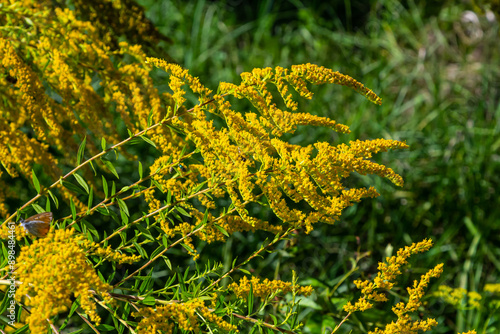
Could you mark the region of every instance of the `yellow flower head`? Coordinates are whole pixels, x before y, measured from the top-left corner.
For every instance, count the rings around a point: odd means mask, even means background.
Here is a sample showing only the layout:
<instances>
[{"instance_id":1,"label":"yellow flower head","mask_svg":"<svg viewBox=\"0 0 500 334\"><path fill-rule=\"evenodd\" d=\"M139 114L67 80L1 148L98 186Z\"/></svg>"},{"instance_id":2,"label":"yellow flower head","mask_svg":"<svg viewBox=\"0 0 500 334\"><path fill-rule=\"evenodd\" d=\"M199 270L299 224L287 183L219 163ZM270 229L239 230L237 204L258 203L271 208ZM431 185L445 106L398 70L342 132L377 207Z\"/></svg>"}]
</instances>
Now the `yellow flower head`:
<instances>
[{"instance_id":1,"label":"yellow flower head","mask_svg":"<svg viewBox=\"0 0 500 334\"><path fill-rule=\"evenodd\" d=\"M137 328L137 334L148 333L157 333L157 331L162 331L166 333L172 333L175 326L187 331L192 331L199 334L201 324L197 321L200 313L207 322L213 323L224 332L237 331L237 327L226 322L220 317L207 308L200 299L194 299L189 302L183 303L172 303L154 308L144 308L132 315L142 318Z\"/></svg>"},{"instance_id":2,"label":"yellow flower head","mask_svg":"<svg viewBox=\"0 0 500 334\"><path fill-rule=\"evenodd\" d=\"M91 301L92 295L92 289L103 295L105 301L111 300L106 291L110 289L109 285L101 281L87 260L85 254L73 238L74 229L52 231L46 237L35 240L32 245L23 247L17 261L20 286L16 292L16 300L25 299L25 304L31 307L31 313L27 319L32 333L45 333L48 324L47 320L53 316L68 309L72 305L71 296L80 297L80 305L89 316L92 321L99 323L100 319L96 312L96 305Z\"/></svg>"}]
</instances>

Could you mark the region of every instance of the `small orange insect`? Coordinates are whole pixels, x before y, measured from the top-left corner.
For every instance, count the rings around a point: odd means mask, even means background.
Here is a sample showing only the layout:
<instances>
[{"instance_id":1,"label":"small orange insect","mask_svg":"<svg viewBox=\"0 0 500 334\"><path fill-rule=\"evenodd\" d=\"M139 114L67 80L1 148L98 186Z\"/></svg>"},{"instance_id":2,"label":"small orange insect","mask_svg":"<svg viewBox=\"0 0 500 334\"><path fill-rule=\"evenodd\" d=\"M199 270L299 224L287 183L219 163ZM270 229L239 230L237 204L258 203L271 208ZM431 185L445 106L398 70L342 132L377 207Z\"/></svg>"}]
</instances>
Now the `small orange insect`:
<instances>
[{"instance_id":1,"label":"small orange insect","mask_svg":"<svg viewBox=\"0 0 500 334\"><path fill-rule=\"evenodd\" d=\"M21 218L20 225L27 231L31 234L38 237L45 237L50 229L50 223L53 218L52 212L45 212L43 213L36 214L26 219Z\"/></svg>"}]
</instances>

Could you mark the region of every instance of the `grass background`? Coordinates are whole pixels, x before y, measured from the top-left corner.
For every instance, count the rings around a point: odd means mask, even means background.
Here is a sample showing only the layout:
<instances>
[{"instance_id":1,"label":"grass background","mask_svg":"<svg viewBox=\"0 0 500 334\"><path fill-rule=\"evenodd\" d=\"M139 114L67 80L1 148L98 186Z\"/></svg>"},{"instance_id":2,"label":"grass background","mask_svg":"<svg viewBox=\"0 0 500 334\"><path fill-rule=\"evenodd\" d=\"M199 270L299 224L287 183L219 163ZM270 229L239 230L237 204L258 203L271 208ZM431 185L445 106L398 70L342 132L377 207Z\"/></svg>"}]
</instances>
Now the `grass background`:
<instances>
[{"instance_id":1,"label":"grass background","mask_svg":"<svg viewBox=\"0 0 500 334\"><path fill-rule=\"evenodd\" d=\"M358 251L371 251L371 257L363 260L360 271L362 277L376 272L377 262L404 246L428 237L435 241L434 249L412 261L412 269L404 275L413 280L438 263L445 262L445 273L432 285L431 292L443 284L481 293L485 284L500 282L500 203L498 193L500 173L499 153L500 85L500 57L498 21L464 2L386 1L297 1L174 1L140 0L148 16L162 33L172 39L173 43L163 45L164 51L209 87L215 89L219 81L239 82L239 73L258 67L290 66L310 62L340 71L362 82L383 98L383 106L376 106L350 90L339 86L317 87L312 101L301 101L301 110L334 119L351 127L352 133L341 137L329 130L303 127L290 141L306 145L316 141L345 142L350 140L380 138L404 140L412 147L405 151L388 152L376 158L403 176L406 183L402 189L376 177L358 177L361 184L374 184L381 194L377 199L367 200L349 209L338 224L318 226L309 236L302 235L262 262L254 264L253 270L261 276L290 279L292 269L297 271L303 284L313 284L318 294L305 305L309 307L301 315L306 332L317 333L334 326L341 319L340 306L356 292L349 284L336 285L350 268L349 260ZM458 310L436 299L430 299L422 317L433 316L440 322L434 333L451 333L475 328L480 332L498 333L500 327L498 315L488 318L486 310ZM343 326L341 332L366 332L363 324L394 321L389 304L381 309L354 316L351 323ZM238 234L220 250L227 264L258 242L259 236ZM394 298L403 298L404 290Z\"/></svg>"}]
</instances>

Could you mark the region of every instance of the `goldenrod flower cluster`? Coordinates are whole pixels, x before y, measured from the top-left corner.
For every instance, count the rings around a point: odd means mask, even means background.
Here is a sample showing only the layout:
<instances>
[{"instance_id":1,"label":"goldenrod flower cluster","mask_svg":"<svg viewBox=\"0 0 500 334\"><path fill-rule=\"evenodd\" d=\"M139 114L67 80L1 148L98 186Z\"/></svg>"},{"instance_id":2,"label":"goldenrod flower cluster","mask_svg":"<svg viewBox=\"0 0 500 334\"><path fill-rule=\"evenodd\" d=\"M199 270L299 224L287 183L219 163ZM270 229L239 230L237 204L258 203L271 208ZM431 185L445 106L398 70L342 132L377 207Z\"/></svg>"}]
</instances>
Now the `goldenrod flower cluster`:
<instances>
[{"instance_id":1,"label":"goldenrod flower cluster","mask_svg":"<svg viewBox=\"0 0 500 334\"><path fill-rule=\"evenodd\" d=\"M136 262L141 259L141 256L135 255L131 255L129 256L118 252L114 250L109 246L105 248L101 247L99 244L94 242L87 239L83 236L74 237L75 241L86 254L87 256L94 255L112 262L123 263L128 263L130 264Z\"/></svg>"},{"instance_id":2,"label":"goldenrod flower cluster","mask_svg":"<svg viewBox=\"0 0 500 334\"><path fill-rule=\"evenodd\" d=\"M31 313L26 320L32 333L46 333L49 319L58 313L66 311L72 305L71 296L79 297L80 305L92 321L99 325L100 319L96 312L96 307L91 289L102 295L105 302L110 302L111 298L107 292L111 287L101 281L87 260L85 254L75 241L73 229L50 231L46 238L36 239L32 245L23 247L17 260L19 277L21 284L16 292L16 297L18 301L24 300L24 304L31 307Z\"/></svg>"},{"instance_id":3,"label":"goldenrod flower cluster","mask_svg":"<svg viewBox=\"0 0 500 334\"><path fill-rule=\"evenodd\" d=\"M20 240L28 233L26 229L25 229L19 224L15 224L15 229L13 233L15 234L16 240ZM10 231L8 223L0 226L0 240L4 240L8 239L10 235Z\"/></svg>"},{"instance_id":4,"label":"goldenrod flower cluster","mask_svg":"<svg viewBox=\"0 0 500 334\"><path fill-rule=\"evenodd\" d=\"M279 138L286 133L293 133L298 125L325 126L342 133L349 133L349 128L330 119L296 112L297 106L289 90L294 89L304 98L311 98L312 94L307 88L307 82L314 84L335 83L350 87L364 95L372 102L381 103L374 93L352 78L319 66L309 64L293 66L291 70L279 67L252 70L241 74L242 84L221 83L215 95L185 70L176 65L154 58L147 58L148 62L166 71L170 76L169 83L176 105L185 105L184 93L188 87L198 98L199 104L171 119L171 124L186 135L186 139L192 142L200 156L200 163L191 163L181 172L172 174L172 167L182 159L181 154L174 153L160 157L151 168L154 180L163 193L169 192L178 205L189 211L198 211L184 199L188 197L198 199L208 210L217 208L214 198L228 197L239 218L220 216L211 211L209 222L215 221L227 231L252 230L262 229L277 233L286 227L305 228L306 233L311 232L317 222L333 223L338 220L343 210L364 198L379 196L374 188L346 188L342 181L353 172L364 174L374 174L387 178L400 187L404 184L402 178L390 168L370 161L374 154L392 149L401 149L409 147L403 142L383 139L356 141L335 146L325 142L305 147L288 143ZM251 216L247 209L250 204L268 205L282 222L283 226L272 226ZM227 94L250 100L257 112L250 111L242 114L232 109L231 103L226 98ZM162 222L163 231L170 237L182 230L184 236L193 230L186 227L184 222L171 222ZM202 231L197 235L207 241L220 240L224 237L214 229ZM284 99L287 110L279 109L269 88L274 85ZM160 208L160 202L153 191L149 191L146 197L152 213ZM312 210L291 209L286 200L308 203ZM209 118L209 113L226 121L227 126L219 130ZM198 216L190 226L195 227L201 221Z\"/></svg>"},{"instance_id":5,"label":"goldenrod flower cluster","mask_svg":"<svg viewBox=\"0 0 500 334\"><path fill-rule=\"evenodd\" d=\"M386 263L379 262L377 277L371 282L368 280L357 280L353 283L360 289L362 295L354 305L349 302L343 307L345 311L351 313L357 311L364 311L374 306L368 301L375 301L384 302L388 300L385 294L377 291L381 289L388 290L393 288L395 284L395 280L401 273L400 269L402 265L406 264L408 259L411 255L426 251L432 246L432 241L426 239L418 243L415 243L402 249L398 250L397 255L386 258ZM407 288L408 295L408 303L401 302L395 305L391 310L397 315L398 320L387 325L384 330L378 329L371 333L416 333L420 330L428 330L438 323L433 319L413 321L409 313L416 311L422 304L422 298L424 295L424 290L428 285L431 277L439 277L443 270L443 264L439 264L420 277L419 281L414 281L413 286Z\"/></svg>"},{"instance_id":6,"label":"goldenrod flower cluster","mask_svg":"<svg viewBox=\"0 0 500 334\"><path fill-rule=\"evenodd\" d=\"M480 294L476 292L472 291L470 292L465 289L461 288L453 288L445 285L441 285L438 290L434 295L443 299L445 302L454 306L458 309L466 309L470 308L475 309L479 309L481 306L480 301L482 298Z\"/></svg>"},{"instance_id":7,"label":"goldenrod flower cluster","mask_svg":"<svg viewBox=\"0 0 500 334\"><path fill-rule=\"evenodd\" d=\"M228 289L233 291L238 298L247 299L252 288L254 296L264 298L278 292L285 294L292 291L294 294L308 296L313 292L312 286L305 286L293 285L292 283L279 280L270 280L266 278L262 281L258 278L252 276L250 280L245 276L240 279L239 283L231 283L228 287Z\"/></svg>"},{"instance_id":8,"label":"goldenrod flower cluster","mask_svg":"<svg viewBox=\"0 0 500 334\"><path fill-rule=\"evenodd\" d=\"M95 155L101 151L101 147L94 144L104 139L108 143L117 143L121 140L117 131L108 131L115 128L115 112L119 113L126 127L134 133L148 126L148 120L155 124L159 123L166 115L174 101L168 93L160 94L154 85L149 73L152 67L144 62L146 57L140 46L110 40L118 35L109 34L110 24L116 33L149 40L154 44L158 37L137 6L131 6L128 0L112 1L76 1L74 10L53 7L53 1L16 1L8 0L0 6L0 14L6 27L0 30L0 69L15 81L0 80L0 94L6 102L3 108L0 123L0 159L11 178L22 177L30 181L34 163L41 165L45 174L56 182L61 176L60 163L76 167L76 152L85 135L94 139L86 141L86 154ZM157 127L147 134L164 155L179 154L184 144L182 137L165 127ZM6 215L9 209L4 205L8 197L18 198L19 194L11 191L4 181L0 181L0 215ZM67 188L57 185L60 194L66 202L73 201L77 209L83 210L87 207ZM83 170L89 183L95 182L90 170ZM118 60L129 56L135 59L132 63ZM99 93L95 88L96 78L103 88ZM55 159L54 150L62 155L61 161ZM112 12L112 16L93 15ZM80 20L77 15L85 17L90 20ZM75 154L61 154L59 152L72 152Z\"/></svg>"},{"instance_id":9,"label":"goldenrod flower cluster","mask_svg":"<svg viewBox=\"0 0 500 334\"><path fill-rule=\"evenodd\" d=\"M164 333L174 333L174 328L177 327L183 330L199 333L202 325L199 320L203 317L205 322L213 323L221 330L227 332L233 331L238 332L236 326L230 324L204 306L203 300L198 299L194 299L185 303L173 303L153 308L142 308L140 311L133 314L136 317L143 317L136 328L138 334L147 333L156 333L160 331Z\"/></svg>"},{"instance_id":10,"label":"goldenrod flower cluster","mask_svg":"<svg viewBox=\"0 0 500 334\"><path fill-rule=\"evenodd\" d=\"M500 283L492 283L488 284L485 284L484 289L485 292L492 292L492 293L500 295Z\"/></svg>"},{"instance_id":11,"label":"goldenrod flower cluster","mask_svg":"<svg viewBox=\"0 0 500 334\"><path fill-rule=\"evenodd\" d=\"M273 225L266 221L264 221L251 217L246 221L239 215L227 215L217 220L216 224L221 227L230 235L236 232L250 231L254 232L258 230L268 231L274 234L277 234L283 231L283 227ZM216 227L213 225L207 225L204 229L196 233L196 236L200 239L210 243L217 241L222 241L226 240L226 236ZM195 225L198 225L203 219L203 214L201 213L195 214ZM208 221L212 221L216 218L212 214L208 214ZM252 223L248 223L249 219Z\"/></svg>"}]
</instances>

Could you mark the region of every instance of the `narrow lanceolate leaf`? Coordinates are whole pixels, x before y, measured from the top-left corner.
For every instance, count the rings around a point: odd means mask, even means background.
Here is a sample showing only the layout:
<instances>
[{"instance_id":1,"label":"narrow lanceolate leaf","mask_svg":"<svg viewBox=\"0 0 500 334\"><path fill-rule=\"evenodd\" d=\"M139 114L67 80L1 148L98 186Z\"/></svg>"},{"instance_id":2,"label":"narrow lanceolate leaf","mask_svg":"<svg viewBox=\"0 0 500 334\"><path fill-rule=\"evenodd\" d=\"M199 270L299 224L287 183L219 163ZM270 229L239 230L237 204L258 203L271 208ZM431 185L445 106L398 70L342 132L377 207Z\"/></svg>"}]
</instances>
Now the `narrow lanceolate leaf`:
<instances>
[{"instance_id":1,"label":"narrow lanceolate leaf","mask_svg":"<svg viewBox=\"0 0 500 334\"><path fill-rule=\"evenodd\" d=\"M300 305L297 305L296 311L294 312L292 318L290 328L294 329L296 325L298 320L298 316L300 312Z\"/></svg>"},{"instance_id":2,"label":"narrow lanceolate leaf","mask_svg":"<svg viewBox=\"0 0 500 334\"><path fill-rule=\"evenodd\" d=\"M161 257L164 259L164 260L166 264L170 271L171 269L172 271L172 266L171 262L168 257L164 256Z\"/></svg>"},{"instance_id":3,"label":"narrow lanceolate leaf","mask_svg":"<svg viewBox=\"0 0 500 334\"><path fill-rule=\"evenodd\" d=\"M172 200L172 194L170 190L168 190L167 193L167 205L170 205Z\"/></svg>"},{"instance_id":4,"label":"narrow lanceolate leaf","mask_svg":"<svg viewBox=\"0 0 500 334\"><path fill-rule=\"evenodd\" d=\"M151 145L155 148L156 148L156 146L153 141L152 141L148 138L145 136L140 136L144 141Z\"/></svg>"},{"instance_id":5,"label":"narrow lanceolate leaf","mask_svg":"<svg viewBox=\"0 0 500 334\"><path fill-rule=\"evenodd\" d=\"M77 156L77 165L81 165L80 164L83 160L84 153L85 149L86 141L86 135L80 145Z\"/></svg>"},{"instance_id":6,"label":"narrow lanceolate leaf","mask_svg":"<svg viewBox=\"0 0 500 334\"><path fill-rule=\"evenodd\" d=\"M194 250L188 245L184 243L181 244L188 252L193 253L194 253Z\"/></svg>"},{"instance_id":7,"label":"narrow lanceolate leaf","mask_svg":"<svg viewBox=\"0 0 500 334\"><path fill-rule=\"evenodd\" d=\"M122 220L122 224L125 225L127 225L129 222L129 218L125 212L124 211L120 211L120 215Z\"/></svg>"},{"instance_id":8,"label":"narrow lanceolate leaf","mask_svg":"<svg viewBox=\"0 0 500 334\"><path fill-rule=\"evenodd\" d=\"M139 303L145 305L151 305L149 306L155 305L156 300L155 299L153 296L148 296Z\"/></svg>"},{"instance_id":9,"label":"narrow lanceolate leaf","mask_svg":"<svg viewBox=\"0 0 500 334\"><path fill-rule=\"evenodd\" d=\"M139 253L143 258L147 258L148 256L147 252L136 242L134 240L133 243L135 247Z\"/></svg>"},{"instance_id":10,"label":"narrow lanceolate leaf","mask_svg":"<svg viewBox=\"0 0 500 334\"><path fill-rule=\"evenodd\" d=\"M140 224L137 224L136 226L139 231L142 232L143 236L153 241L155 241L155 239L147 229ZM162 248L163 250L163 247Z\"/></svg>"},{"instance_id":11,"label":"narrow lanceolate leaf","mask_svg":"<svg viewBox=\"0 0 500 334\"><path fill-rule=\"evenodd\" d=\"M141 162L139 160L139 174L141 180L143 177L143 167Z\"/></svg>"},{"instance_id":12,"label":"narrow lanceolate leaf","mask_svg":"<svg viewBox=\"0 0 500 334\"><path fill-rule=\"evenodd\" d=\"M112 173L119 179L119 176L114 166L111 162L112 161L104 160L101 156L101 160L108 170Z\"/></svg>"},{"instance_id":13,"label":"narrow lanceolate leaf","mask_svg":"<svg viewBox=\"0 0 500 334\"><path fill-rule=\"evenodd\" d=\"M79 174L75 173L73 175L82 188L86 191L87 195L89 193L89 189L88 185L85 181Z\"/></svg>"},{"instance_id":14,"label":"narrow lanceolate leaf","mask_svg":"<svg viewBox=\"0 0 500 334\"><path fill-rule=\"evenodd\" d=\"M214 224L214 225L219 232L220 232L227 237L229 237L229 235L227 231L221 226L217 224Z\"/></svg>"},{"instance_id":15,"label":"narrow lanceolate leaf","mask_svg":"<svg viewBox=\"0 0 500 334\"><path fill-rule=\"evenodd\" d=\"M59 206L58 200L56 196L54 196L54 194L49 190L48 189L48 193L50 196L55 205L56 208L60 207Z\"/></svg>"},{"instance_id":16,"label":"narrow lanceolate leaf","mask_svg":"<svg viewBox=\"0 0 500 334\"><path fill-rule=\"evenodd\" d=\"M104 152L106 149L106 142L105 138L102 138L101 141L101 146Z\"/></svg>"},{"instance_id":17,"label":"narrow lanceolate leaf","mask_svg":"<svg viewBox=\"0 0 500 334\"><path fill-rule=\"evenodd\" d=\"M118 198L117 197L117 201L121 211L125 213L128 216L130 216L128 208L126 204L122 199Z\"/></svg>"},{"instance_id":18,"label":"narrow lanceolate leaf","mask_svg":"<svg viewBox=\"0 0 500 334\"><path fill-rule=\"evenodd\" d=\"M61 180L61 184L66 188L76 193L84 195L86 195L88 194L79 187L67 181Z\"/></svg>"},{"instance_id":19,"label":"narrow lanceolate leaf","mask_svg":"<svg viewBox=\"0 0 500 334\"><path fill-rule=\"evenodd\" d=\"M70 197L70 209L71 207L72 216L73 220L76 220L77 217L75 204L74 203L72 199Z\"/></svg>"},{"instance_id":20,"label":"narrow lanceolate leaf","mask_svg":"<svg viewBox=\"0 0 500 334\"><path fill-rule=\"evenodd\" d=\"M179 206L175 208L177 209L176 210L183 215L189 217L191 217L191 215L183 208Z\"/></svg>"},{"instance_id":21,"label":"narrow lanceolate leaf","mask_svg":"<svg viewBox=\"0 0 500 334\"><path fill-rule=\"evenodd\" d=\"M254 285L250 284L250 288L248 297L247 302L248 311L248 315L251 315L252 313L254 303L253 286Z\"/></svg>"},{"instance_id":22,"label":"narrow lanceolate leaf","mask_svg":"<svg viewBox=\"0 0 500 334\"><path fill-rule=\"evenodd\" d=\"M38 194L39 192L40 194L40 186L39 181L33 169L32 171L32 177L34 186Z\"/></svg>"},{"instance_id":23,"label":"narrow lanceolate leaf","mask_svg":"<svg viewBox=\"0 0 500 334\"><path fill-rule=\"evenodd\" d=\"M149 128L152 124L153 113L153 109L151 109L148 115L147 121L147 125Z\"/></svg>"},{"instance_id":24,"label":"narrow lanceolate leaf","mask_svg":"<svg viewBox=\"0 0 500 334\"><path fill-rule=\"evenodd\" d=\"M93 204L93 186L90 187L88 202L88 205L87 214L89 214Z\"/></svg>"},{"instance_id":25,"label":"narrow lanceolate leaf","mask_svg":"<svg viewBox=\"0 0 500 334\"><path fill-rule=\"evenodd\" d=\"M105 194L105 197L107 200L108 196L108 184L105 178L103 177L105 176L102 176L103 186L103 190Z\"/></svg>"},{"instance_id":26,"label":"narrow lanceolate leaf","mask_svg":"<svg viewBox=\"0 0 500 334\"><path fill-rule=\"evenodd\" d=\"M35 203L33 203L32 206L35 210L38 214L39 213L44 211L42 207L39 205Z\"/></svg>"},{"instance_id":27,"label":"narrow lanceolate leaf","mask_svg":"<svg viewBox=\"0 0 500 334\"><path fill-rule=\"evenodd\" d=\"M95 177L97 174L97 172L95 168L93 163L91 162L93 161L89 161L90 165L92 168L94 172Z\"/></svg>"}]
</instances>

